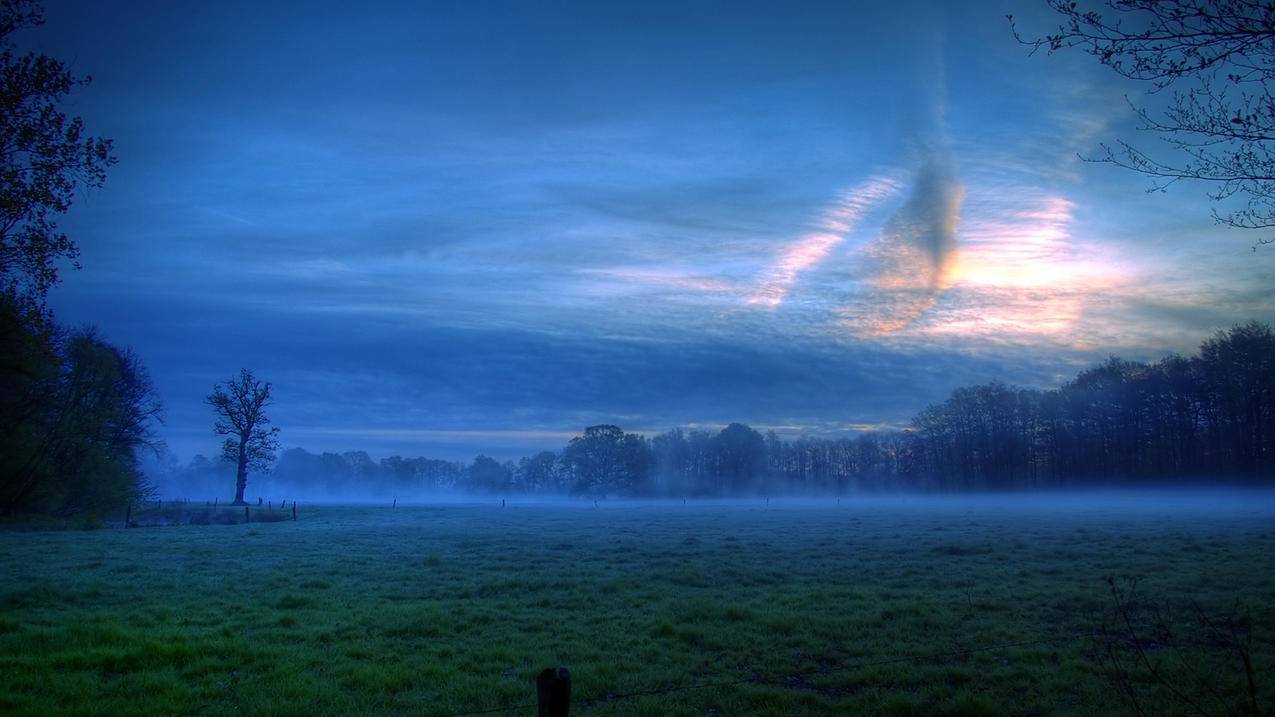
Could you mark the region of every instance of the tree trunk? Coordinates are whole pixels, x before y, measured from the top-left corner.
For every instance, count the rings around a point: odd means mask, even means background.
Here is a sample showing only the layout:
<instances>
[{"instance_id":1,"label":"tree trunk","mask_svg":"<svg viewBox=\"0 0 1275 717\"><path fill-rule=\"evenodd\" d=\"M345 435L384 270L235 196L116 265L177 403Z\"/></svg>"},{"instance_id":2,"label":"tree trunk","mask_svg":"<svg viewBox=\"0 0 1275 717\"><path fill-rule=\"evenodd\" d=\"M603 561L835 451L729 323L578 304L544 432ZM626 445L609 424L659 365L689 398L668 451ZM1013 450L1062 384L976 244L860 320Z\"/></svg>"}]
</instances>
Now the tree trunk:
<instances>
[{"instance_id":1,"label":"tree trunk","mask_svg":"<svg viewBox=\"0 0 1275 717\"><path fill-rule=\"evenodd\" d=\"M245 504L244 495L247 482L247 465L246 438L241 435L239 443L237 459L237 469L236 492L234 504L239 505Z\"/></svg>"}]
</instances>

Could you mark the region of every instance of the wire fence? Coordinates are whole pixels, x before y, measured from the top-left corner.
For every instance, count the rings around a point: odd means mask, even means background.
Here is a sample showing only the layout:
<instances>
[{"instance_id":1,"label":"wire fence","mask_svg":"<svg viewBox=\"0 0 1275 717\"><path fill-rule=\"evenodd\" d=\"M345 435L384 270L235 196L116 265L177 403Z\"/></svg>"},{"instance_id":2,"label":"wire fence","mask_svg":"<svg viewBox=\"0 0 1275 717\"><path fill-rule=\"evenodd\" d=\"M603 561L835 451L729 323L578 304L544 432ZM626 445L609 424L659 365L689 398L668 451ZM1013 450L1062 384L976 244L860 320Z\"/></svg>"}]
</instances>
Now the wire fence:
<instances>
[{"instance_id":1,"label":"wire fence","mask_svg":"<svg viewBox=\"0 0 1275 717\"><path fill-rule=\"evenodd\" d=\"M1058 644L1084 639L1101 637L1099 633L1091 631L1050 637L1001 643L920 655L906 655L867 661L852 662L800 671L773 673L756 673L744 677L648 688L607 694L575 701L575 706L583 710L602 705L630 699L709 689L719 689L753 684L766 685L782 684L807 678L830 675L877 667L923 662L950 660L977 654L1023 647ZM491 708L436 714L431 717L471 717L481 715L501 714L538 708L538 702L523 702Z\"/></svg>"},{"instance_id":2,"label":"wire fence","mask_svg":"<svg viewBox=\"0 0 1275 717\"><path fill-rule=\"evenodd\" d=\"M237 504L214 501L193 501L185 500L167 501L155 500L128 506L122 525L126 528L178 525L229 525L249 523L278 522L297 519L297 501L261 501L256 504Z\"/></svg>"}]
</instances>

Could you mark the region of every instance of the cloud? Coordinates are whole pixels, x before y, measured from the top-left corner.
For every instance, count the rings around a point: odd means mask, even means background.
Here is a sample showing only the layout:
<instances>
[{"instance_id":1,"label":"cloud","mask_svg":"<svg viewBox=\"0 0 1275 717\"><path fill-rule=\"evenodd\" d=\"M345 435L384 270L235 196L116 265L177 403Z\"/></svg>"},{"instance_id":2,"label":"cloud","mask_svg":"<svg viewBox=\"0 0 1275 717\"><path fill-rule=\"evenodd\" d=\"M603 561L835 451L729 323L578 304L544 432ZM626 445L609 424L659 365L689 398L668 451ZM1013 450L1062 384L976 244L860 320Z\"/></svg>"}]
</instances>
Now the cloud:
<instances>
[{"instance_id":1,"label":"cloud","mask_svg":"<svg viewBox=\"0 0 1275 717\"><path fill-rule=\"evenodd\" d=\"M1066 341L1082 315L1086 296L1112 285L1116 278L1112 269L1097 262L1097 252L1082 256L1070 235L1075 204L1060 196L1031 197L1026 188L1018 188L1013 197L976 192L961 228L962 256L953 278L957 293L926 329L931 335L948 334L997 340L1028 335Z\"/></svg>"},{"instance_id":2,"label":"cloud","mask_svg":"<svg viewBox=\"0 0 1275 717\"><path fill-rule=\"evenodd\" d=\"M887 335L903 329L922 316L951 284L957 262L957 228L965 190L955 176L954 160L943 154L929 156L917 173L909 199L885 224L879 236L862 250L862 258L869 268L864 290L842 313L846 324L855 334L866 336Z\"/></svg>"},{"instance_id":3,"label":"cloud","mask_svg":"<svg viewBox=\"0 0 1275 717\"><path fill-rule=\"evenodd\" d=\"M784 249L748 299L749 303L775 308L782 304L800 275L825 260L833 250L846 239L866 213L899 191L901 185L897 179L887 176L876 176L842 193L840 198L819 217L814 229Z\"/></svg>"}]
</instances>

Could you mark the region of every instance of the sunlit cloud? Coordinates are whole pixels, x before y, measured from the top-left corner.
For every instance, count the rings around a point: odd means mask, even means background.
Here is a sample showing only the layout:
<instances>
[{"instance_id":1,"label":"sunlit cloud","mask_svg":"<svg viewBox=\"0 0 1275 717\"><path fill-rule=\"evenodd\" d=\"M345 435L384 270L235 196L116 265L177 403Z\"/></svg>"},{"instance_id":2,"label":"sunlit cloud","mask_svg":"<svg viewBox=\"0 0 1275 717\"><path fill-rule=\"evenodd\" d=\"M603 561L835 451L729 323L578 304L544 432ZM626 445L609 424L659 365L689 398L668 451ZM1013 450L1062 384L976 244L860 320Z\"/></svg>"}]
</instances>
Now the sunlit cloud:
<instances>
[{"instance_id":1,"label":"sunlit cloud","mask_svg":"<svg viewBox=\"0 0 1275 717\"><path fill-rule=\"evenodd\" d=\"M862 257L869 270L865 288L842 312L846 325L857 335L878 336L894 333L910 325L933 306L938 298L951 284L958 261L956 235L965 189L956 179L951 160L946 157L931 157L919 171L908 200L885 224L879 236L863 248Z\"/></svg>"},{"instance_id":2,"label":"sunlit cloud","mask_svg":"<svg viewBox=\"0 0 1275 717\"><path fill-rule=\"evenodd\" d=\"M1073 236L1075 204L1062 196L1042 196L1023 187L1011 198L985 191L973 191L960 228L961 254L951 271L949 291L924 320L916 323L908 332L912 337L926 339L955 338L993 343L1049 340L1081 351L1090 347L1086 335L1095 328L1083 324L1091 300L1115 289L1125 282L1119 262L1114 261L1093 241L1082 241Z\"/></svg>"},{"instance_id":3,"label":"sunlit cloud","mask_svg":"<svg viewBox=\"0 0 1275 717\"><path fill-rule=\"evenodd\" d=\"M885 176L876 176L842 193L841 197L819 217L814 229L784 249L759 285L748 298L748 302L774 308L782 304L801 274L825 260L833 250L846 239L867 212L898 192L902 185L896 178Z\"/></svg>"}]
</instances>

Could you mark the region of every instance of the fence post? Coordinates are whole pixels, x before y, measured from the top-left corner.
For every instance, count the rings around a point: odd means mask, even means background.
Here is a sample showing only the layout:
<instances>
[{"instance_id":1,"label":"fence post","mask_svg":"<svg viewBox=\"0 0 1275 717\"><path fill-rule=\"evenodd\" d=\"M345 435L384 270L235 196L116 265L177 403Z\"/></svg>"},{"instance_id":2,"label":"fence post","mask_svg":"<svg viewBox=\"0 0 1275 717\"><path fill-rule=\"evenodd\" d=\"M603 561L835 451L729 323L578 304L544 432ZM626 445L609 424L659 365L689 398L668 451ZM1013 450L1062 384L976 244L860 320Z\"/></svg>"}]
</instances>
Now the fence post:
<instances>
[{"instance_id":1,"label":"fence post","mask_svg":"<svg viewBox=\"0 0 1275 717\"><path fill-rule=\"evenodd\" d=\"M295 522L297 518L296 509L296 501L294 500L292 504L292 518Z\"/></svg>"},{"instance_id":2,"label":"fence post","mask_svg":"<svg viewBox=\"0 0 1275 717\"><path fill-rule=\"evenodd\" d=\"M131 526L131 515L132 507L129 503L126 513L125 528L129 528L133 526Z\"/></svg>"},{"instance_id":3,"label":"fence post","mask_svg":"<svg viewBox=\"0 0 1275 717\"><path fill-rule=\"evenodd\" d=\"M540 672L536 680L538 701L538 717L569 717L571 673L564 666L556 669L546 668Z\"/></svg>"},{"instance_id":4,"label":"fence post","mask_svg":"<svg viewBox=\"0 0 1275 717\"><path fill-rule=\"evenodd\" d=\"M250 519L249 506L247 505L244 506L245 516L245 523L251 522L250 521Z\"/></svg>"},{"instance_id":5,"label":"fence post","mask_svg":"<svg viewBox=\"0 0 1275 717\"><path fill-rule=\"evenodd\" d=\"M218 506L219 497L215 497L214 501L213 502L213 507L215 510Z\"/></svg>"}]
</instances>

